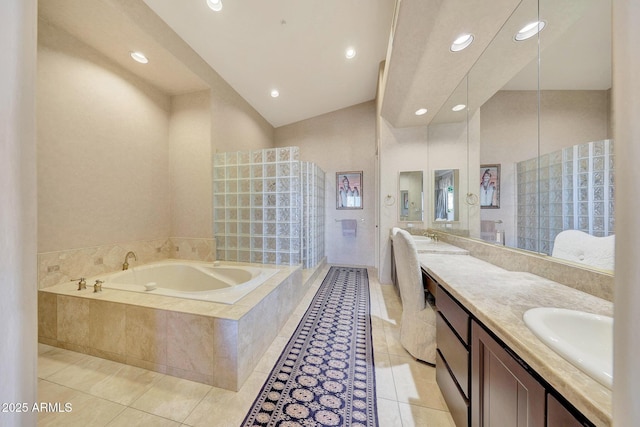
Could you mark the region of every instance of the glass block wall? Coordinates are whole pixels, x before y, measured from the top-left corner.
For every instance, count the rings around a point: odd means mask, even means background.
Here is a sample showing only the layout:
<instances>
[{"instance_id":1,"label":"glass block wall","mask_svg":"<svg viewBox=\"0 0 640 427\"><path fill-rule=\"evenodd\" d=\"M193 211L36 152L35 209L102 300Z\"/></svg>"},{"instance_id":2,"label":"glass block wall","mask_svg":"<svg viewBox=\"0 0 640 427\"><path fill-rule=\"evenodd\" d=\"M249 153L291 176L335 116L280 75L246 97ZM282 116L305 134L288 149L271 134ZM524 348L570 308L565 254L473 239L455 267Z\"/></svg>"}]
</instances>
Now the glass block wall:
<instances>
[{"instance_id":1,"label":"glass block wall","mask_svg":"<svg viewBox=\"0 0 640 427\"><path fill-rule=\"evenodd\" d=\"M325 202L324 204L325 184L325 172L315 164L307 162L302 162L302 171L303 219L302 255L304 268L308 268L316 265L324 258Z\"/></svg>"},{"instance_id":2,"label":"glass block wall","mask_svg":"<svg viewBox=\"0 0 640 427\"><path fill-rule=\"evenodd\" d=\"M279 148L241 152L218 153L214 157L213 177L214 223L214 231L217 247L216 259L223 260L285 265L295 265L303 262L303 177L298 147ZM315 236L317 233L310 233L308 237Z\"/></svg>"},{"instance_id":3,"label":"glass block wall","mask_svg":"<svg viewBox=\"0 0 640 427\"><path fill-rule=\"evenodd\" d=\"M551 254L554 240L557 234L566 229L577 229L599 237L614 234L614 144L612 140L603 140L573 146L542 156L538 159L532 159L518 163L518 247L525 249Z\"/></svg>"}]
</instances>

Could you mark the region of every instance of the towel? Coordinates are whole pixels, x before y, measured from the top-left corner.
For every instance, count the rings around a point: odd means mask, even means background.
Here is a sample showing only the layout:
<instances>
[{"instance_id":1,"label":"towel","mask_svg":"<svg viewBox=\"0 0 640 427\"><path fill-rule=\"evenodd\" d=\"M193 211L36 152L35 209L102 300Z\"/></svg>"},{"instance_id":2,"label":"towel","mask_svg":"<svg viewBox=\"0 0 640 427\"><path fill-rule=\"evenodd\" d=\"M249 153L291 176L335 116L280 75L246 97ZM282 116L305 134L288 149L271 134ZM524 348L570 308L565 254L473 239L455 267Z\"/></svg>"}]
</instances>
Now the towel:
<instances>
[{"instance_id":1,"label":"towel","mask_svg":"<svg viewBox=\"0 0 640 427\"><path fill-rule=\"evenodd\" d=\"M357 221L353 219L345 219L341 221L342 225L342 232L343 236L348 237L356 237L357 227Z\"/></svg>"}]
</instances>

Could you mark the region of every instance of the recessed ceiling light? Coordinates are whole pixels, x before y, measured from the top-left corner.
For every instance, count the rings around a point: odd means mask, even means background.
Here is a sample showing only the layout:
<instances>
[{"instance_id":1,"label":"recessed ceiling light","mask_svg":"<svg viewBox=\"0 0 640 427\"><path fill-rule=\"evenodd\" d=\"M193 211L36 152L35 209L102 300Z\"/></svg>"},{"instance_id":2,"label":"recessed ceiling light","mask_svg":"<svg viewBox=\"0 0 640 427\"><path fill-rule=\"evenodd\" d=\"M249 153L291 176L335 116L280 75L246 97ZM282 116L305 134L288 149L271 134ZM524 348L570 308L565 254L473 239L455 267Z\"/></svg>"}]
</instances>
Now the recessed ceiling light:
<instances>
[{"instance_id":1,"label":"recessed ceiling light","mask_svg":"<svg viewBox=\"0 0 640 427\"><path fill-rule=\"evenodd\" d=\"M428 110L425 108L421 108L415 111L415 115L420 116L426 114Z\"/></svg>"},{"instance_id":2,"label":"recessed ceiling light","mask_svg":"<svg viewBox=\"0 0 640 427\"><path fill-rule=\"evenodd\" d=\"M351 59L355 57L356 53L356 52L354 48L348 48L345 53L345 55L347 59Z\"/></svg>"},{"instance_id":3,"label":"recessed ceiling light","mask_svg":"<svg viewBox=\"0 0 640 427\"><path fill-rule=\"evenodd\" d=\"M145 64L149 62L148 58L142 53L137 51L135 52L130 52L130 54L131 58L140 63Z\"/></svg>"},{"instance_id":4,"label":"recessed ceiling light","mask_svg":"<svg viewBox=\"0 0 640 427\"><path fill-rule=\"evenodd\" d=\"M452 107L452 111L457 112L462 110L467 106L463 104L459 104Z\"/></svg>"},{"instance_id":5,"label":"recessed ceiling light","mask_svg":"<svg viewBox=\"0 0 640 427\"><path fill-rule=\"evenodd\" d=\"M473 42L474 38L475 37L471 34L464 34L460 36L452 43L452 44L450 48L451 51L455 52L460 51L466 48Z\"/></svg>"},{"instance_id":6,"label":"recessed ceiling light","mask_svg":"<svg viewBox=\"0 0 640 427\"><path fill-rule=\"evenodd\" d=\"M279 97L279 91L277 89L273 89L271 92L271 97L275 98Z\"/></svg>"},{"instance_id":7,"label":"recessed ceiling light","mask_svg":"<svg viewBox=\"0 0 640 427\"><path fill-rule=\"evenodd\" d=\"M222 0L207 0L206 2L209 8L217 12L221 11L223 7Z\"/></svg>"},{"instance_id":8,"label":"recessed ceiling light","mask_svg":"<svg viewBox=\"0 0 640 427\"><path fill-rule=\"evenodd\" d=\"M542 20L543 21L537 21L530 23L525 26L514 36L514 40L518 41L522 41L530 38L534 36L544 29L546 25L546 21Z\"/></svg>"}]
</instances>

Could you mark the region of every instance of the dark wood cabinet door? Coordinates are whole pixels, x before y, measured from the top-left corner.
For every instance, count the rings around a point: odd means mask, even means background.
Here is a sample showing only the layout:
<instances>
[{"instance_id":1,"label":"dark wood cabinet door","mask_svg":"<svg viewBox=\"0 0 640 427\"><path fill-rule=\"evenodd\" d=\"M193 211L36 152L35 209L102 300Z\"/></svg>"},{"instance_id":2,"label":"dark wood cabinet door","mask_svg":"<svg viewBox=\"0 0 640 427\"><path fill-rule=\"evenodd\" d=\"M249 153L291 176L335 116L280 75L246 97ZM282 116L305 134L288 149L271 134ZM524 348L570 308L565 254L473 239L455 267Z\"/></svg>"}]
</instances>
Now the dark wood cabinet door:
<instances>
[{"instance_id":1,"label":"dark wood cabinet door","mask_svg":"<svg viewBox=\"0 0 640 427\"><path fill-rule=\"evenodd\" d=\"M524 368L518 361L485 331L483 327L472 321L472 389L471 393L472 427L545 427L545 391L542 385L531 375Z\"/></svg>"},{"instance_id":2,"label":"dark wood cabinet door","mask_svg":"<svg viewBox=\"0 0 640 427\"><path fill-rule=\"evenodd\" d=\"M547 398L547 427L576 427L591 426L593 425L584 419L580 420L552 395L548 393Z\"/></svg>"}]
</instances>

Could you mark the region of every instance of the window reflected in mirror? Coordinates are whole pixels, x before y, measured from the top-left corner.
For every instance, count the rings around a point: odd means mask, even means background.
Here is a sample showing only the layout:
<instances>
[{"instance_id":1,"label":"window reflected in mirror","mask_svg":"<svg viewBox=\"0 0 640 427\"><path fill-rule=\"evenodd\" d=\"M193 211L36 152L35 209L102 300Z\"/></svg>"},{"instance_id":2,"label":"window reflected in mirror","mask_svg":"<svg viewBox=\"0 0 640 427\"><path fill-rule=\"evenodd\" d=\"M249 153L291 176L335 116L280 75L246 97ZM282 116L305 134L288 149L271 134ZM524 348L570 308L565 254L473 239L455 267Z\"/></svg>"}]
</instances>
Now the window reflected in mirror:
<instances>
[{"instance_id":1,"label":"window reflected in mirror","mask_svg":"<svg viewBox=\"0 0 640 427\"><path fill-rule=\"evenodd\" d=\"M434 219L436 222L459 221L459 207L458 203L459 187L459 171L456 169L449 169L445 170L436 170L434 173Z\"/></svg>"},{"instance_id":2,"label":"window reflected in mirror","mask_svg":"<svg viewBox=\"0 0 640 427\"><path fill-rule=\"evenodd\" d=\"M423 221L423 171L402 171L399 176L399 215L400 221L414 221L419 222Z\"/></svg>"}]
</instances>

